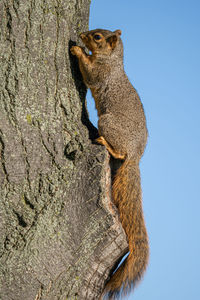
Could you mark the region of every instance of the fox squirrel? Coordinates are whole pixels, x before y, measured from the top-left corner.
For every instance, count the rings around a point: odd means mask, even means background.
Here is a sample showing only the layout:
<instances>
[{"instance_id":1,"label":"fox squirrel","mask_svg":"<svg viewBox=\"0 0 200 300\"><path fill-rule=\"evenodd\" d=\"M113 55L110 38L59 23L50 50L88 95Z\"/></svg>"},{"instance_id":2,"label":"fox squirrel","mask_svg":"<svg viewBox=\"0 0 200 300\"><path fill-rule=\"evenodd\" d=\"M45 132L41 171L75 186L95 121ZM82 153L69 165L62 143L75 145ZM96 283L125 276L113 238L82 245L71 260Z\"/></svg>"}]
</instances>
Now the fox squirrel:
<instances>
[{"instance_id":1,"label":"fox squirrel","mask_svg":"<svg viewBox=\"0 0 200 300\"><path fill-rule=\"evenodd\" d=\"M124 161L116 173L112 189L112 194L114 203L118 209L121 222L127 236L129 245L129 255L106 284L105 291L109 299L113 299L119 296L120 290L125 293L131 290L141 278L147 266L149 254L148 238L144 221L142 207L142 201L139 164L140 159L143 154L147 139L147 135L146 120L142 104L136 91L131 84L124 70L123 59L123 45L120 36L122 31L118 30L112 32L108 30L96 29L81 34L80 37L87 48L91 51L92 55L87 55L82 47L76 46L71 47L71 53L78 58L80 70L84 81L87 87L90 88L93 95L98 113L98 131L100 136L96 141L105 146L109 152L113 157Z\"/></svg>"}]
</instances>

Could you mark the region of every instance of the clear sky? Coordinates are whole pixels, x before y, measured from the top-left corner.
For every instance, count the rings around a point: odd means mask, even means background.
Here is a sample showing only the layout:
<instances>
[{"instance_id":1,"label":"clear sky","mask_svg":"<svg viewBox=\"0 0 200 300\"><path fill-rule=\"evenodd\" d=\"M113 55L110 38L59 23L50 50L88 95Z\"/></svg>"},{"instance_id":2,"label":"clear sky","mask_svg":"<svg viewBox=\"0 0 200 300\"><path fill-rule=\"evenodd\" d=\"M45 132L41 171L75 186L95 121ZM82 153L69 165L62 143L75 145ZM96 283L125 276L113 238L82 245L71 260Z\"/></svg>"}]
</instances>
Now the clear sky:
<instances>
[{"instance_id":1,"label":"clear sky","mask_svg":"<svg viewBox=\"0 0 200 300\"><path fill-rule=\"evenodd\" d=\"M113 30L121 29L124 48L125 69L130 80L137 90L144 105L147 119L149 134L148 145L142 160L141 165L144 211L150 242L151 253L149 267L142 282L131 296L125 299L142 300L200 300L200 158L200 27L200 0L195 0L135 0L131 1L123 0L91 0L90 29L101 28ZM92 123L97 124L97 117L90 95L88 95L88 106Z\"/></svg>"}]
</instances>

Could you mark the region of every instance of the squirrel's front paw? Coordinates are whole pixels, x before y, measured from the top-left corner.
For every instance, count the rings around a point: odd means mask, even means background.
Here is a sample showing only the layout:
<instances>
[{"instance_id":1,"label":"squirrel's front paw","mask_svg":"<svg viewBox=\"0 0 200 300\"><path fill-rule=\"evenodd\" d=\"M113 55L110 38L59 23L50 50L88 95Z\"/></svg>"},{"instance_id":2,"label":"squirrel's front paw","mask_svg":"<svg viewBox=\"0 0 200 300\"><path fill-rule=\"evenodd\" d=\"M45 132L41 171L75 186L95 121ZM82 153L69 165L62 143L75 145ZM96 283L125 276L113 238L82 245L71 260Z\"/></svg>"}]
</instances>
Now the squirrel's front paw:
<instances>
[{"instance_id":1,"label":"squirrel's front paw","mask_svg":"<svg viewBox=\"0 0 200 300\"><path fill-rule=\"evenodd\" d=\"M81 56L83 51L81 47L77 46L72 46L70 50L72 54L73 55L77 55L75 56L80 57Z\"/></svg>"}]
</instances>

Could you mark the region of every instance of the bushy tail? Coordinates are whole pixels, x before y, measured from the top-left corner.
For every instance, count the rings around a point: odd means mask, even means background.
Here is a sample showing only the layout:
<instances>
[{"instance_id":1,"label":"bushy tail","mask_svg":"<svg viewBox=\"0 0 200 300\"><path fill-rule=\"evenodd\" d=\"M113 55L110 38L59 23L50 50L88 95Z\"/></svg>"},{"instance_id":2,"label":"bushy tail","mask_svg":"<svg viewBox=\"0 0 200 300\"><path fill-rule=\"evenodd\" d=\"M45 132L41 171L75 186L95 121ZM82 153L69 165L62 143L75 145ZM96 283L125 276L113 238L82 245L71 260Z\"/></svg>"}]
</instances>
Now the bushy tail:
<instances>
[{"instance_id":1,"label":"bushy tail","mask_svg":"<svg viewBox=\"0 0 200 300\"><path fill-rule=\"evenodd\" d=\"M118 170L113 183L113 200L118 209L122 225L128 238L129 248L129 254L128 256L117 270L111 277L106 286L105 291L108 299L116 299L120 295L120 291L124 294L128 293L136 284L141 278L146 268L148 262L149 252L148 239L142 211L142 200L140 178L139 164L130 159L127 158L123 164Z\"/></svg>"}]
</instances>

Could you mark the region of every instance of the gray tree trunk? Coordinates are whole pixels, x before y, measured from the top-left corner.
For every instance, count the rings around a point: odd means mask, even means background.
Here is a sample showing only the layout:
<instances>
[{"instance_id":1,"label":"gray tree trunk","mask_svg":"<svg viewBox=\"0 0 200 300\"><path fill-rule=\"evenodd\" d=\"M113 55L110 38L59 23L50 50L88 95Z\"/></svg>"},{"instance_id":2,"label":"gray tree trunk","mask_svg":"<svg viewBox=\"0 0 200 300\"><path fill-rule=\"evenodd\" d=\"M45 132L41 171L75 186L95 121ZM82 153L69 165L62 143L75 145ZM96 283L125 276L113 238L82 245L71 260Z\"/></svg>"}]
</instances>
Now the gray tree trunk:
<instances>
[{"instance_id":1,"label":"gray tree trunk","mask_svg":"<svg viewBox=\"0 0 200 300\"><path fill-rule=\"evenodd\" d=\"M99 299L105 282L114 263L127 249L126 239L111 201L109 156L103 147L92 143L97 133L88 120L85 108L85 97L86 91L75 58L70 56L69 49L78 39L78 33L88 29L89 0L1 0L0 5L0 93L0 185L1 189L0 210L0 300L10 300Z\"/></svg>"}]
</instances>

